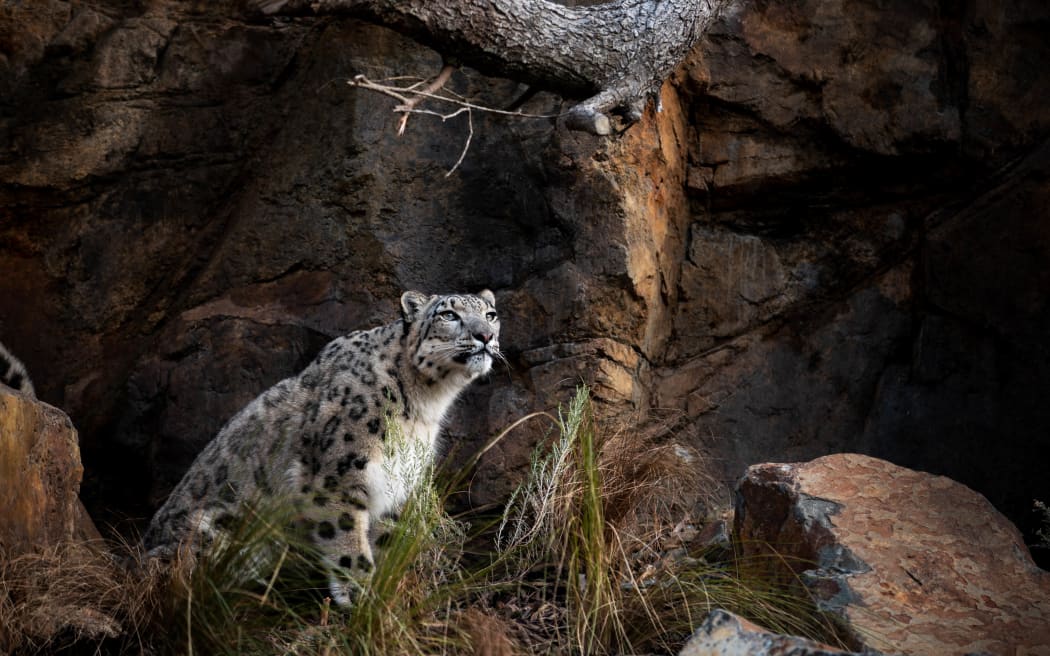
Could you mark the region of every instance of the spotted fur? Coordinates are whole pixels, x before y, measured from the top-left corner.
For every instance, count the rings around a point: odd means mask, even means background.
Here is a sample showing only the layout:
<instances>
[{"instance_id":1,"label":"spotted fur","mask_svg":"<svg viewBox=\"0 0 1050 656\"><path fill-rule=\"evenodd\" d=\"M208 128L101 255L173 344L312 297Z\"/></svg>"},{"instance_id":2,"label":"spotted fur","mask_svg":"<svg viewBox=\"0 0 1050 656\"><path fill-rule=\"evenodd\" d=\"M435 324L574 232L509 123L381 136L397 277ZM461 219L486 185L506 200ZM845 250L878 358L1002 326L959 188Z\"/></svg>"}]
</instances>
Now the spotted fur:
<instances>
[{"instance_id":1,"label":"spotted fur","mask_svg":"<svg viewBox=\"0 0 1050 656\"><path fill-rule=\"evenodd\" d=\"M11 353L4 345L0 342L0 382L33 398L36 397L34 387L22 362Z\"/></svg>"},{"instance_id":2,"label":"spotted fur","mask_svg":"<svg viewBox=\"0 0 1050 656\"><path fill-rule=\"evenodd\" d=\"M185 543L195 551L222 535L222 523L237 515L246 501L272 497L292 502L329 568L331 596L338 604L349 605L357 588L371 576L376 550L386 539L389 519L395 515L439 450L439 433L443 419L457 395L474 379L488 372L499 353L499 321L492 292L485 290L476 295L429 296L409 291L401 297L402 318L387 325L346 335L330 342L304 371L273 386L235 415L201 453L153 519L144 540L152 555L168 559Z\"/></svg>"}]
</instances>

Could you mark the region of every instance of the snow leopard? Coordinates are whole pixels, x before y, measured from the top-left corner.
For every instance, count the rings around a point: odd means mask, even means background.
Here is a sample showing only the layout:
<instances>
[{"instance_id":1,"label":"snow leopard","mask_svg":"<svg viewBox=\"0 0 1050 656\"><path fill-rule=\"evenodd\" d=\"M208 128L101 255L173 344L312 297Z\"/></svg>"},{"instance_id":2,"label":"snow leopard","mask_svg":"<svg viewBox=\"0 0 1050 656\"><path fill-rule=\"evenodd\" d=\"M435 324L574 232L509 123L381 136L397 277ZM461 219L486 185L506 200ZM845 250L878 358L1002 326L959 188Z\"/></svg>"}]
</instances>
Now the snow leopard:
<instances>
[{"instance_id":1,"label":"snow leopard","mask_svg":"<svg viewBox=\"0 0 1050 656\"><path fill-rule=\"evenodd\" d=\"M35 390L27 371L22 362L11 353L4 345L0 342L0 382L13 389L18 390L32 398L36 398Z\"/></svg>"},{"instance_id":2,"label":"snow leopard","mask_svg":"<svg viewBox=\"0 0 1050 656\"><path fill-rule=\"evenodd\" d=\"M472 294L427 295L411 290L400 296L401 317L390 324L341 336L328 344L300 374L281 381L253 400L229 421L199 455L152 520L143 540L149 555L169 560L187 545L193 555L229 534L229 528L250 499L280 499L291 504L300 525L320 552L332 600L347 608L371 577L378 550L390 536L386 532L419 479L419 471L430 466L440 450L439 435L447 413L457 396L474 380L489 373L494 360L503 360L499 346L500 321L491 290Z\"/></svg>"}]
</instances>

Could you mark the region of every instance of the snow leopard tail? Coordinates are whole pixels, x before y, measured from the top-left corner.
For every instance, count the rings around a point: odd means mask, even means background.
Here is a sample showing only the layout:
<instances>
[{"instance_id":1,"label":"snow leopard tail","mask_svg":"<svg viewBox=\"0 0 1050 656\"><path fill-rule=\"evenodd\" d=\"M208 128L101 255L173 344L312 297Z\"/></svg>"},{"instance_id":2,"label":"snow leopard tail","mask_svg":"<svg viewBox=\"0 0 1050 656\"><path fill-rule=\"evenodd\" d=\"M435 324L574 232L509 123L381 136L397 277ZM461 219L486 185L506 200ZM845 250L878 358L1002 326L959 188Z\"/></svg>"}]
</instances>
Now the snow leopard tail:
<instances>
[{"instance_id":1,"label":"snow leopard tail","mask_svg":"<svg viewBox=\"0 0 1050 656\"><path fill-rule=\"evenodd\" d=\"M23 363L10 353L4 345L0 342L0 382L31 397L36 398L35 390Z\"/></svg>"}]
</instances>

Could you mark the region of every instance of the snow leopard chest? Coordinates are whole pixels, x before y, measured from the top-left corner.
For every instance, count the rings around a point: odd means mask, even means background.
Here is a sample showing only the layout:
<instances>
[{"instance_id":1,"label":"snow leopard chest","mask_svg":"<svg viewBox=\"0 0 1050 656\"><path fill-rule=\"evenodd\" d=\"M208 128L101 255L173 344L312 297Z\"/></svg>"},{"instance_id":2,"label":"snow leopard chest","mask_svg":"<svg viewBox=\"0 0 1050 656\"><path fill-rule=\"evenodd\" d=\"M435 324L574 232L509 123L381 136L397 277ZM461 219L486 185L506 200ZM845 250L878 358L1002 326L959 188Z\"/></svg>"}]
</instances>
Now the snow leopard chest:
<instances>
[{"instance_id":1,"label":"snow leopard chest","mask_svg":"<svg viewBox=\"0 0 1050 656\"><path fill-rule=\"evenodd\" d=\"M366 478L369 491L369 512L372 517L379 518L391 513L397 513L414 490L423 483L438 451L437 441L440 424L426 424L416 421L396 422L388 433L382 458L369 463L366 468Z\"/></svg>"}]
</instances>

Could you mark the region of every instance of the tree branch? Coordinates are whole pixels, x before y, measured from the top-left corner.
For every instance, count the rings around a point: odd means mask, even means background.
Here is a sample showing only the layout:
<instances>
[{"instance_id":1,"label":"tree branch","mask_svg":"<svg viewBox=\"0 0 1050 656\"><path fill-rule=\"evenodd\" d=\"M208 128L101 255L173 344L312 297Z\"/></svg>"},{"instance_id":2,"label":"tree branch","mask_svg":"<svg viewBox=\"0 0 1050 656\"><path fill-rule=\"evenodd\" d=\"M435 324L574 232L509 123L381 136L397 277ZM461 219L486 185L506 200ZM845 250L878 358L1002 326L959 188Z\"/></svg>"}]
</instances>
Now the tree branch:
<instances>
[{"instance_id":1,"label":"tree branch","mask_svg":"<svg viewBox=\"0 0 1050 656\"><path fill-rule=\"evenodd\" d=\"M639 119L646 103L704 33L729 0L622 0L594 6L570 7L543 0L291 0L250 0L263 14L343 14L382 24L437 50L447 59L466 63L488 75L508 77L582 101L569 110L566 118L568 127L603 135L612 132L608 114L613 111L632 121Z\"/></svg>"}]
</instances>

